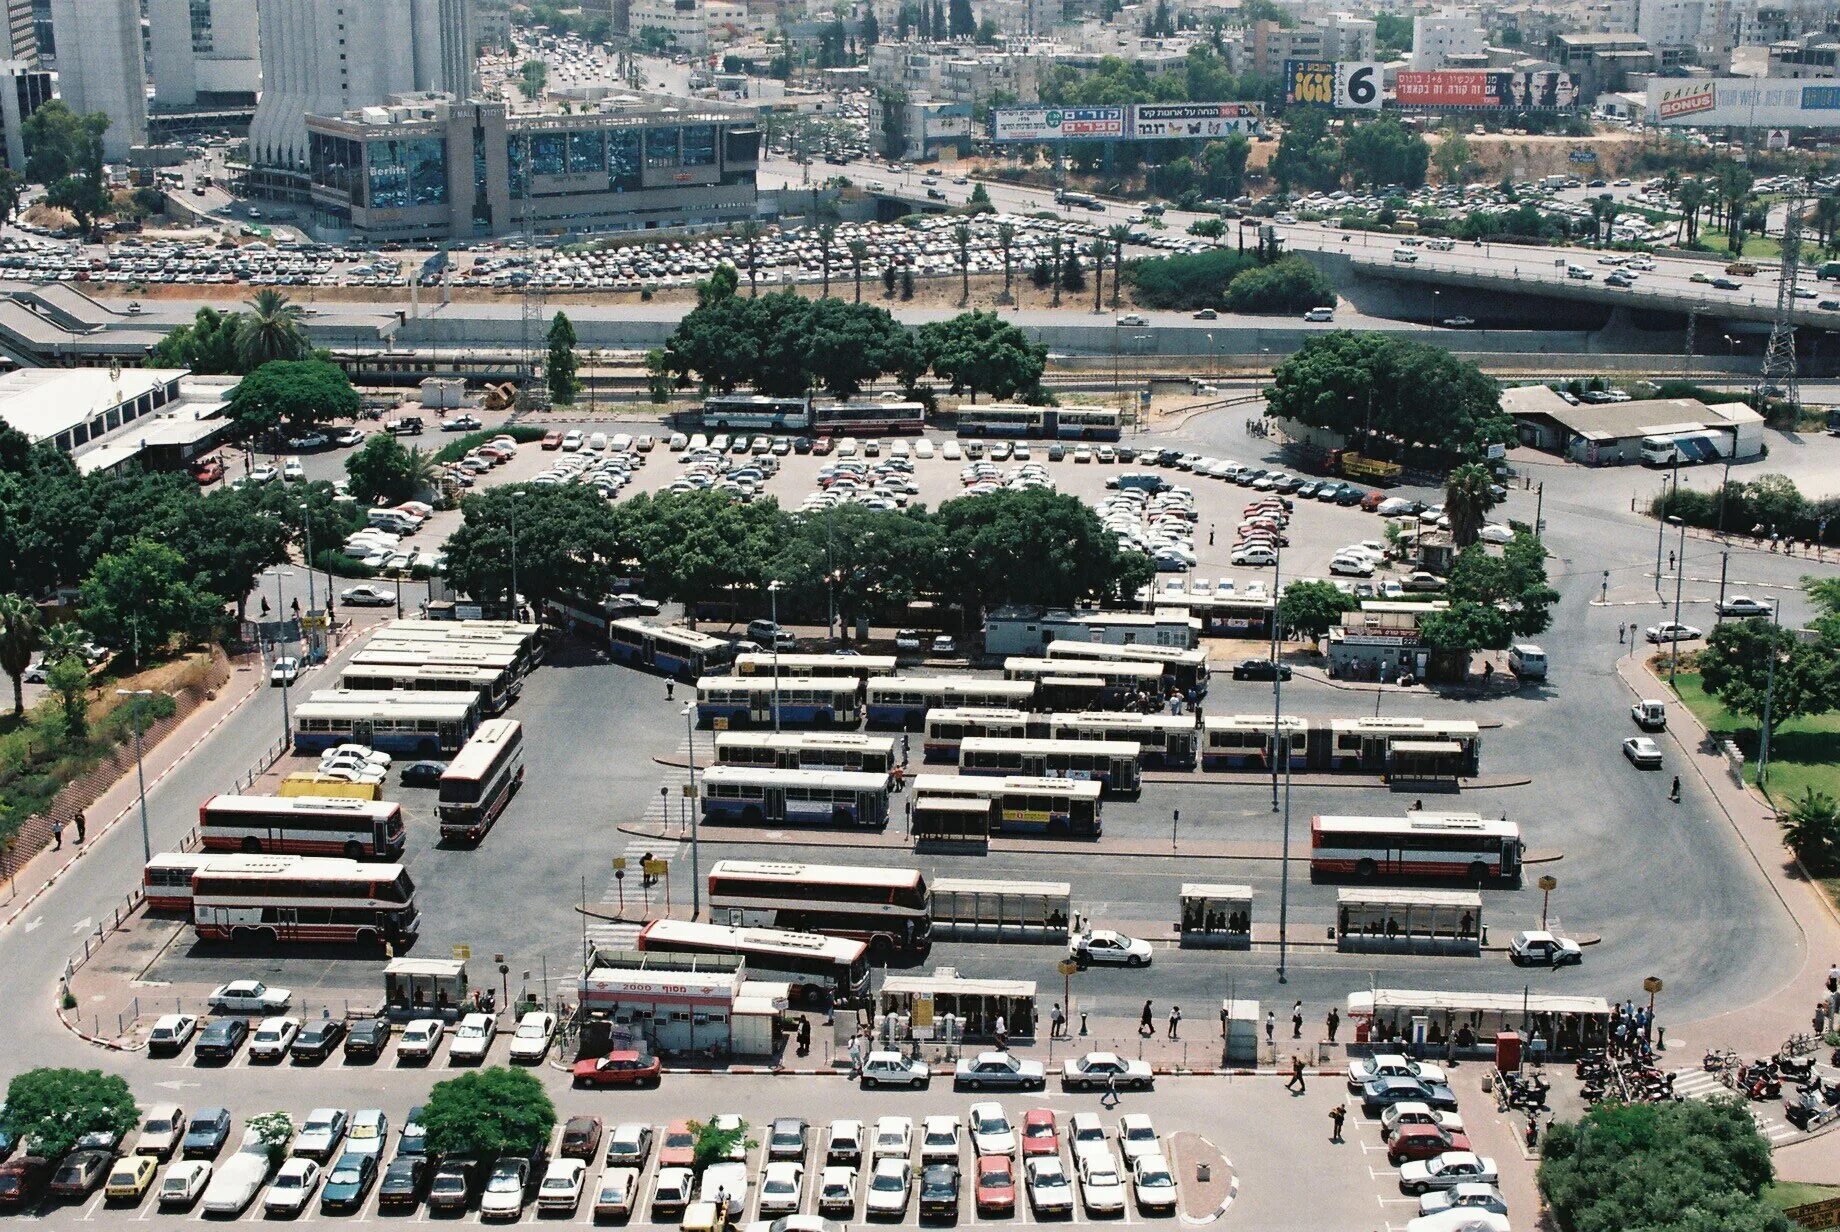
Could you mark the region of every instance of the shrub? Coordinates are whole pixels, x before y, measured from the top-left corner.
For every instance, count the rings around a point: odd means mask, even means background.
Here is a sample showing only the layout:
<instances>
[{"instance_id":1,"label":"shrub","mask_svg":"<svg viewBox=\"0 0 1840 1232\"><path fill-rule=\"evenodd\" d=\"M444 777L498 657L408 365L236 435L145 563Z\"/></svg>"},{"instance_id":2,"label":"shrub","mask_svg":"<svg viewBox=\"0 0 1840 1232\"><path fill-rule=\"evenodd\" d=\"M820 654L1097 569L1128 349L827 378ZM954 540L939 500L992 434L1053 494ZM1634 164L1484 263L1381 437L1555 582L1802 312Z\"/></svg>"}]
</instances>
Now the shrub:
<instances>
[{"instance_id":1,"label":"shrub","mask_svg":"<svg viewBox=\"0 0 1840 1232\"><path fill-rule=\"evenodd\" d=\"M500 428L470 433L448 443L435 453L433 461L443 464L455 462L480 445L499 435L508 435L521 444L540 441L549 429L542 426L529 424L510 424Z\"/></svg>"},{"instance_id":2,"label":"shrub","mask_svg":"<svg viewBox=\"0 0 1840 1232\"><path fill-rule=\"evenodd\" d=\"M1330 280L1305 259L1293 256L1285 258L1272 265L1245 270L1236 276L1226 290L1226 306L1230 311L1247 313L1270 312L1301 312L1314 307L1335 305L1335 294Z\"/></svg>"}]
</instances>

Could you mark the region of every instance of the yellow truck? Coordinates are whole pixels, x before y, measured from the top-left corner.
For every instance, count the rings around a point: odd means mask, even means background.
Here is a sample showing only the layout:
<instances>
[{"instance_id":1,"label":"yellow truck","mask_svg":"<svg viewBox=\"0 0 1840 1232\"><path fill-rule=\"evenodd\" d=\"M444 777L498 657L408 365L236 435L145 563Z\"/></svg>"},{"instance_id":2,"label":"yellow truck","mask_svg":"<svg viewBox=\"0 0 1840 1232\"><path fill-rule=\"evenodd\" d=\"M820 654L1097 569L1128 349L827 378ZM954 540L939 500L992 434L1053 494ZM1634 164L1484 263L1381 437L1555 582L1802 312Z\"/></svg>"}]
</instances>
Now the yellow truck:
<instances>
[{"instance_id":1,"label":"yellow truck","mask_svg":"<svg viewBox=\"0 0 1840 1232\"><path fill-rule=\"evenodd\" d=\"M311 772L296 772L285 776L276 793L283 797L318 796L377 801L382 800L382 785L378 783L361 783Z\"/></svg>"}]
</instances>

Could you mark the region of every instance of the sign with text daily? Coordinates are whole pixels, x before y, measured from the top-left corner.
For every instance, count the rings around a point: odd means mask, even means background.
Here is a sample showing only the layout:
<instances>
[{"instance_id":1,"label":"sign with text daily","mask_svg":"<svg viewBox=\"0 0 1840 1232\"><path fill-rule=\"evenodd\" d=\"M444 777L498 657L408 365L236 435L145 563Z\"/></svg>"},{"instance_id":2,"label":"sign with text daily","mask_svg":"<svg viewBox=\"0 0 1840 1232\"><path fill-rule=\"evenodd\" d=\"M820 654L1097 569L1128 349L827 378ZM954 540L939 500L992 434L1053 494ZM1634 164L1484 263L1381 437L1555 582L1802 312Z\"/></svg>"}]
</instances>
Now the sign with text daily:
<instances>
[{"instance_id":1,"label":"sign with text daily","mask_svg":"<svg viewBox=\"0 0 1840 1232\"><path fill-rule=\"evenodd\" d=\"M1840 84L1790 79L1728 78L1673 79L1651 79L1648 88L1648 118L1663 125L1771 129L1840 128Z\"/></svg>"},{"instance_id":2,"label":"sign with text daily","mask_svg":"<svg viewBox=\"0 0 1840 1232\"><path fill-rule=\"evenodd\" d=\"M1338 109L1379 110L1382 100L1382 82L1381 67L1378 63L1288 59L1284 63L1283 80L1286 105L1317 105Z\"/></svg>"}]
</instances>

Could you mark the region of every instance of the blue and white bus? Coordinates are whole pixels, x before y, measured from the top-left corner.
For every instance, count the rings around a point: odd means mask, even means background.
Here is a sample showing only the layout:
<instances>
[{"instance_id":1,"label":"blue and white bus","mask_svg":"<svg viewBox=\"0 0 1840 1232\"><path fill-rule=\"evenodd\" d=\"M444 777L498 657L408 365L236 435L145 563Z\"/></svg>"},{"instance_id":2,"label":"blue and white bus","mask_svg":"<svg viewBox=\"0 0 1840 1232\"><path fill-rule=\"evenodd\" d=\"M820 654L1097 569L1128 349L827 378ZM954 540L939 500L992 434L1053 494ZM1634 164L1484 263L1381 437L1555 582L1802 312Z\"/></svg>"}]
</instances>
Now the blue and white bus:
<instances>
[{"instance_id":1,"label":"blue and white bus","mask_svg":"<svg viewBox=\"0 0 1840 1232\"><path fill-rule=\"evenodd\" d=\"M1049 736L1057 740L1131 741L1140 745L1143 765L1175 769L1192 769L1197 765L1200 730L1194 715L1146 714L1126 712L1086 712L1082 713L1056 713L1048 717Z\"/></svg>"},{"instance_id":2,"label":"blue and white bus","mask_svg":"<svg viewBox=\"0 0 1840 1232\"><path fill-rule=\"evenodd\" d=\"M698 631L676 626L660 626L635 618L612 620L608 625L609 651L613 659L629 666L642 667L687 680L695 680L733 662L735 651L733 643Z\"/></svg>"},{"instance_id":3,"label":"blue and white bus","mask_svg":"<svg viewBox=\"0 0 1840 1232\"><path fill-rule=\"evenodd\" d=\"M791 769L820 769L891 774L898 759L895 737L851 732L756 732L724 731L715 736L716 764Z\"/></svg>"},{"instance_id":4,"label":"blue and white bus","mask_svg":"<svg viewBox=\"0 0 1840 1232\"><path fill-rule=\"evenodd\" d=\"M968 736L961 741L959 761L961 775L994 775L1097 782L1111 795L1135 795L1141 790L1140 745L1134 742L1091 739L1005 739Z\"/></svg>"},{"instance_id":5,"label":"blue and white bus","mask_svg":"<svg viewBox=\"0 0 1840 1232\"><path fill-rule=\"evenodd\" d=\"M774 725L776 706L779 725L855 728L862 720L861 681L854 677L740 677L706 676L697 680L697 722L712 725L719 719L731 724Z\"/></svg>"},{"instance_id":6,"label":"blue and white bus","mask_svg":"<svg viewBox=\"0 0 1840 1232\"><path fill-rule=\"evenodd\" d=\"M1038 713L1006 708L946 707L927 710L925 715L923 744L924 760L930 763L957 764L960 744L967 737L983 737L1021 739L1049 736L1048 721Z\"/></svg>"},{"instance_id":7,"label":"blue and white bus","mask_svg":"<svg viewBox=\"0 0 1840 1232\"><path fill-rule=\"evenodd\" d=\"M480 705L476 696L453 692L392 692L321 690L293 709L293 744L298 753L314 753L345 743L363 744L384 751L426 757L457 753L480 724Z\"/></svg>"},{"instance_id":8,"label":"blue and white bus","mask_svg":"<svg viewBox=\"0 0 1840 1232\"><path fill-rule=\"evenodd\" d=\"M890 778L887 774L715 765L700 775L701 816L705 823L734 822L753 825L806 824L882 830L888 821Z\"/></svg>"},{"instance_id":9,"label":"blue and white bus","mask_svg":"<svg viewBox=\"0 0 1840 1232\"><path fill-rule=\"evenodd\" d=\"M976 677L932 676L870 678L866 686L868 723L872 726L919 729L930 709L963 708L1027 709L1032 704L1036 691L1034 681L1010 681Z\"/></svg>"},{"instance_id":10,"label":"blue and white bus","mask_svg":"<svg viewBox=\"0 0 1840 1232\"><path fill-rule=\"evenodd\" d=\"M732 394L712 396L705 400L698 422L702 428L724 431L734 429L780 433L805 432L810 428L812 420L809 399L801 397L774 397Z\"/></svg>"}]
</instances>

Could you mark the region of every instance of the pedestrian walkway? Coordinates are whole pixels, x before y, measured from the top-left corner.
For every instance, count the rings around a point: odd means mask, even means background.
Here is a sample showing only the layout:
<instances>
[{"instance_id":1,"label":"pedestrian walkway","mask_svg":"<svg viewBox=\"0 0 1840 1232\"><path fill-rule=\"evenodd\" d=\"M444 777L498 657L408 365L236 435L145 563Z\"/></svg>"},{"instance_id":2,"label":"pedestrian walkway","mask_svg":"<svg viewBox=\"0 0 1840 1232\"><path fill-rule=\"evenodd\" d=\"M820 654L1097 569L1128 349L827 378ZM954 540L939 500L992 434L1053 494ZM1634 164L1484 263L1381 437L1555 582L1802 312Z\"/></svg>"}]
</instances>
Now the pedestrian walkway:
<instances>
[{"instance_id":1,"label":"pedestrian walkway","mask_svg":"<svg viewBox=\"0 0 1840 1232\"><path fill-rule=\"evenodd\" d=\"M613 949L636 949L642 925L638 923L630 923L611 921L590 922L585 931L586 939L593 948L602 950Z\"/></svg>"},{"instance_id":2,"label":"pedestrian walkway","mask_svg":"<svg viewBox=\"0 0 1840 1232\"><path fill-rule=\"evenodd\" d=\"M1709 1100L1731 1097L1733 1090L1722 1082L1718 1074L1707 1072L1701 1067L1672 1070L1675 1092L1687 1098ZM1781 1102L1773 1100L1763 1103L1753 1103L1750 1112L1760 1132L1773 1146L1803 1135L1784 1120L1780 1112Z\"/></svg>"}]
</instances>

